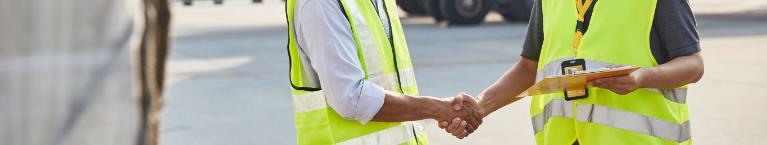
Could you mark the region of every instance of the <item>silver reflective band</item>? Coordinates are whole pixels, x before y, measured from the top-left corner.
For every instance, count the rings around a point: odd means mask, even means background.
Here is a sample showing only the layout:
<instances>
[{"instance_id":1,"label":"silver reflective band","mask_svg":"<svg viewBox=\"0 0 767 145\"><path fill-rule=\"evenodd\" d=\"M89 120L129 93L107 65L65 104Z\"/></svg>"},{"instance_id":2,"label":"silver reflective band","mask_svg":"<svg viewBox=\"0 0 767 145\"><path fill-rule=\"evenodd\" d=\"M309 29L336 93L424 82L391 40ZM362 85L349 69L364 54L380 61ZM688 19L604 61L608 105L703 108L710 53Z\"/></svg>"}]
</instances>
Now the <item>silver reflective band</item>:
<instances>
[{"instance_id":1,"label":"silver reflective band","mask_svg":"<svg viewBox=\"0 0 767 145\"><path fill-rule=\"evenodd\" d=\"M573 118L573 104L571 101L567 101L559 99L555 100L552 100L548 103L545 106L542 113L536 115L532 118L532 122L534 130L534 133L539 133L537 132L543 131L545 125L548 121L550 117L558 117Z\"/></svg>"},{"instance_id":2,"label":"silver reflective band","mask_svg":"<svg viewBox=\"0 0 767 145\"><path fill-rule=\"evenodd\" d=\"M325 98L324 91L320 90L321 91L316 91L304 94L298 95L294 95L293 98L293 104L295 113L300 113L307 112L319 109L323 109L327 107Z\"/></svg>"},{"instance_id":3,"label":"silver reflective band","mask_svg":"<svg viewBox=\"0 0 767 145\"><path fill-rule=\"evenodd\" d=\"M398 85L397 83L397 79L396 74L395 74L391 73L393 74L379 75L369 75L369 77L367 80L381 87L386 90L398 90L396 89Z\"/></svg>"},{"instance_id":4,"label":"silver reflective band","mask_svg":"<svg viewBox=\"0 0 767 145\"><path fill-rule=\"evenodd\" d=\"M416 85L416 81L414 72L413 67L408 67L404 68L401 68L398 70L401 83L402 87L404 87Z\"/></svg>"},{"instance_id":5,"label":"silver reflective band","mask_svg":"<svg viewBox=\"0 0 767 145\"><path fill-rule=\"evenodd\" d=\"M401 79L397 79L397 74L395 73L391 73L384 75L370 75L368 80L374 83L375 84L380 86L386 90L398 90L398 88L400 84L397 84L397 82L401 81L401 87L416 85L415 77L414 76L412 67L407 67L409 68L401 69L399 71L399 76L403 78Z\"/></svg>"},{"instance_id":6,"label":"silver reflective band","mask_svg":"<svg viewBox=\"0 0 767 145\"><path fill-rule=\"evenodd\" d=\"M690 131L689 120L679 124L662 120L639 114L625 111L604 106L592 104L577 104L577 115L576 120L580 122L590 122L621 129L644 134L680 143L688 140L691 138Z\"/></svg>"},{"instance_id":7,"label":"silver reflective band","mask_svg":"<svg viewBox=\"0 0 767 145\"><path fill-rule=\"evenodd\" d=\"M688 88L678 88L674 89L651 89L654 91L661 93L667 99L674 102L682 104L686 103L687 89Z\"/></svg>"},{"instance_id":8,"label":"silver reflective band","mask_svg":"<svg viewBox=\"0 0 767 145\"><path fill-rule=\"evenodd\" d=\"M587 122L596 123L602 125L626 130L676 142L685 142L691 138L689 121L686 121L680 124L666 121L635 113L625 111L604 106L592 104L577 104L576 109L577 116L576 120L580 122ZM544 130L545 125L551 117L556 117L573 118L573 104L571 101L557 100L551 100L544 108L543 112L533 117L532 121L534 132L538 133Z\"/></svg>"},{"instance_id":9,"label":"silver reflective band","mask_svg":"<svg viewBox=\"0 0 767 145\"><path fill-rule=\"evenodd\" d=\"M403 125L397 126L359 137L347 140L336 144L339 145L392 145L401 144L409 141L415 138L415 134L423 132L423 127L419 123L415 122L410 123L403 123ZM414 128L416 132L414 133Z\"/></svg>"},{"instance_id":10,"label":"silver reflective band","mask_svg":"<svg viewBox=\"0 0 767 145\"><path fill-rule=\"evenodd\" d=\"M347 15L351 16L350 25L351 23L354 32L357 36L358 42L359 47L362 52L364 60L365 66L368 76L368 80L372 81L376 84L388 90L392 89L395 79L388 78L387 74L384 70L384 63L382 58L377 44L376 39L370 29L370 27L362 13L356 0L342 0L345 2L341 3L348 11Z\"/></svg>"}]
</instances>

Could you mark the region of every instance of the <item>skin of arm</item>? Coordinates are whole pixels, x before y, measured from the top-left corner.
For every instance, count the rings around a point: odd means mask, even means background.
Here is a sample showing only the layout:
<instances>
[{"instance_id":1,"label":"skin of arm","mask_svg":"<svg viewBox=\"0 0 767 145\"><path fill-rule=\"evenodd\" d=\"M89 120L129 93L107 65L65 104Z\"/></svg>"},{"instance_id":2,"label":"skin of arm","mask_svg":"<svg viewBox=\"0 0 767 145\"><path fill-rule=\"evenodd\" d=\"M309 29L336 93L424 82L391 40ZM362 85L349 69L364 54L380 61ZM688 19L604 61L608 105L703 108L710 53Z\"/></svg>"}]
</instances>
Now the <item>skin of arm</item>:
<instances>
[{"instance_id":1,"label":"skin of arm","mask_svg":"<svg viewBox=\"0 0 767 145\"><path fill-rule=\"evenodd\" d=\"M476 107L479 117L477 118L483 118L500 108L501 108L522 98L515 97L534 84L537 71L537 61L532 60L525 58L521 58L516 64L499 78L496 82L491 85L480 94L481 98ZM449 130L457 126L455 122L440 122L439 126L442 128L446 128L447 131L454 134L454 130Z\"/></svg>"},{"instance_id":2,"label":"skin of arm","mask_svg":"<svg viewBox=\"0 0 767 145\"><path fill-rule=\"evenodd\" d=\"M503 107L522 98L515 97L520 94L535 83L535 81L537 70L537 61L532 60L525 58L521 58L516 64L499 78L496 82L491 85L480 94L481 100L479 103L482 114L487 115Z\"/></svg>"},{"instance_id":3,"label":"skin of arm","mask_svg":"<svg viewBox=\"0 0 767 145\"><path fill-rule=\"evenodd\" d=\"M591 82L592 86L598 87L610 90L618 94L625 95L639 88L656 88L669 89L696 82L700 80L704 72L704 67L702 58L699 53L688 55L675 58L668 62L655 67L648 67L642 68L628 75L598 79Z\"/></svg>"},{"instance_id":4,"label":"skin of arm","mask_svg":"<svg viewBox=\"0 0 767 145\"><path fill-rule=\"evenodd\" d=\"M704 66L702 58L698 52L692 55L677 57L664 64L654 67L650 67L642 68L628 75L598 79L589 84L593 86L607 89L619 94L627 94L639 88L674 88L699 81L704 73ZM515 66L507 71L502 77L480 94L481 98L479 105L481 106L479 112L485 116L503 107L520 99L517 95L521 94L525 90L534 84L537 71L537 62L533 60L522 58ZM451 123L447 128L453 127L455 123Z\"/></svg>"},{"instance_id":5,"label":"skin of arm","mask_svg":"<svg viewBox=\"0 0 767 145\"><path fill-rule=\"evenodd\" d=\"M455 110L460 109L461 106L452 104L452 99L441 99L429 96L410 96L387 91L385 94L384 104L374 117L372 120L382 122L396 122L427 119L434 119L441 120L439 119L451 118L449 120L456 116L465 116L464 112L454 111ZM443 111L448 110L450 111ZM454 113L456 114L449 114Z\"/></svg>"},{"instance_id":6,"label":"skin of arm","mask_svg":"<svg viewBox=\"0 0 767 145\"><path fill-rule=\"evenodd\" d=\"M461 139L470 133L469 129L473 132L474 128L469 126L478 126L481 122L481 115L477 114L474 108L475 104L467 104L464 98L465 96L460 95L453 97L441 99L439 98L428 96L412 96L386 91L383 105L372 120L382 122L396 122L429 119L434 119L438 121L446 121L451 120L452 124L451 128L447 128L446 130L455 136Z\"/></svg>"}]
</instances>

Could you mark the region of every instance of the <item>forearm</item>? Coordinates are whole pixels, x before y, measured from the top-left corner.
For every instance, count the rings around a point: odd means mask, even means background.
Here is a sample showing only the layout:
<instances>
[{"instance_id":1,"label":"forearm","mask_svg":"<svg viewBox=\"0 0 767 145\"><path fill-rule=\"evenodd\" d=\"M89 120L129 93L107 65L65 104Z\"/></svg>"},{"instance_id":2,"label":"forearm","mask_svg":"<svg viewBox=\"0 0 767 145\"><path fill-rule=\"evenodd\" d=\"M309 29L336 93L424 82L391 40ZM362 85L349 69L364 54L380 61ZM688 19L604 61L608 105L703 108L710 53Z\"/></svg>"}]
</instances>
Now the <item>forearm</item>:
<instances>
[{"instance_id":1,"label":"forearm","mask_svg":"<svg viewBox=\"0 0 767 145\"><path fill-rule=\"evenodd\" d=\"M702 57L697 53L687 56L678 57L664 64L655 67L643 68L641 74L642 74L639 80L641 88L675 88L684 85L697 82L702 76L704 71Z\"/></svg>"},{"instance_id":2,"label":"forearm","mask_svg":"<svg viewBox=\"0 0 767 145\"><path fill-rule=\"evenodd\" d=\"M441 109L450 109L449 104L434 97L422 96L412 96L404 95L397 93L386 91L384 102L384 104L373 118L374 121L385 122L394 122L409 121L427 119L435 119L439 117L437 112Z\"/></svg>"},{"instance_id":3,"label":"forearm","mask_svg":"<svg viewBox=\"0 0 767 145\"><path fill-rule=\"evenodd\" d=\"M528 88L534 84L536 75L537 62L528 59L522 58L515 66L510 69L498 80L480 94L481 100L479 104L482 108L483 114L486 116L504 106L514 102L520 99L517 96L522 93Z\"/></svg>"}]
</instances>

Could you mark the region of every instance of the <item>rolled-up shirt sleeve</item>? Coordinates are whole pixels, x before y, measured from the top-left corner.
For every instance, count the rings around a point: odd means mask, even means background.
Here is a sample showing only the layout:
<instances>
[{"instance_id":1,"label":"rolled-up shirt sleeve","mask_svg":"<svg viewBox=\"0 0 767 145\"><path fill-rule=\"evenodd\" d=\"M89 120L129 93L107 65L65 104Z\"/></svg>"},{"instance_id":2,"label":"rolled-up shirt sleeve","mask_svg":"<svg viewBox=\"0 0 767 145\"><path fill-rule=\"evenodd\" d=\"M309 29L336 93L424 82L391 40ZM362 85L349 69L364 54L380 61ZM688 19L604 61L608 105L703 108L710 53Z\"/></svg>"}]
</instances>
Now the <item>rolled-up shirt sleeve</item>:
<instances>
[{"instance_id":1,"label":"rolled-up shirt sleeve","mask_svg":"<svg viewBox=\"0 0 767 145\"><path fill-rule=\"evenodd\" d=\"M364 79L365 74L361 67L355 42L353 38L349 23L341 11L337 1L321 0L308 0L296 9L296 14L294 18L296 30L296 37L298 44L304 55L309 58L311 66L315 71L320 81L320 85L325 94L329 106L346 119L355 120L364 125L371 120L383 105L385 96L384 89Z\"/></svg>"}]
</instances>

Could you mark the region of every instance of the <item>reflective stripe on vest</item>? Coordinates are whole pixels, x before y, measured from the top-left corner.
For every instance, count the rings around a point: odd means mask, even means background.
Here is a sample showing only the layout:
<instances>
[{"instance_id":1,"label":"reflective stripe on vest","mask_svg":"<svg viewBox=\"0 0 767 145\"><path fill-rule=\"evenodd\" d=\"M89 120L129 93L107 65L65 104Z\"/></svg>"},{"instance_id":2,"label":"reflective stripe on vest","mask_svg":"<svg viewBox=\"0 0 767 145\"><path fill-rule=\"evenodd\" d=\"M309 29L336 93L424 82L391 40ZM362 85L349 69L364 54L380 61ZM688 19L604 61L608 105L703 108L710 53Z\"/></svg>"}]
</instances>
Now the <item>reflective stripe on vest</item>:
<instances>
[{"instance_id":1,"label":"reflective stripe on vest","mask_svg":"<svg viewBox=\"0 0 767 145\"><path fill-rule=\"evenodd\" d=\"M351 13L346 13L350 18L350 22L353 32L357 39L356 40L359 49L364 58L363 62L365 65L365 70L367 74L368 80L370 80L384 88L388 89L396 83L386 75L384 63L381 54L380 49L373 34L369 28L370 26L364 16L357 4L356 0L343 0L345 5L343 6Z\"/></svg>"},{"instance_id":2,"label":"reflective stripe on vest","mask_svg":"<svg viewBox=\"0 0 767 145\"><path fill-rule=\"evenodd\" d=\"M689 121L686 121L680 124L674 123L631 112L629 112L604 106L593 104L578 104L576 107L577 116L576 120L582 122L590 122L621 129L628 130L633 132L645 134L664 139L681 143L690 139L690 134Z\"/></svg>"},{"instance_id":3,"label":"reflective stripe on vest","mask_svg":"<svg viewBox=\"0 0 767 145\"><path fill-rule=\"evenodd\" d=\"M370 29L367 29L372 26L378 26L380 23L369 24L368 21L361 11L356 0L343 0L345 4L351 6L345 7L349 10L348 16L351 20L353 31L356 36L358 44L364 59L366 73L367 73L368 80L372 81L387 90L393 90L398 91L400 86L402 87L415 85L415 78L413 75L413 67L400 68L395 72L387 72L387 67L392 70L395 64L384 62L384 59L394 59L382 56L382 51L393 51L389 47L394 45L382 45L377 42ZM400 74L402 78L398 79L396 74ZM391 50L385 50L380 47L388 48Z\"/></svg>"},{"instance_id":4,"label":"reflective stripe on vest","mask_svg":"<svg viewBox=\"0 0 767 145\"><path fill-rule=\"evenodd\" d=\"M390 145L401 144L409 141L415 139L416 134L424 133L424 127L418 122L408 122L396 127L394 127L383 130L370 134L356 138L337 143L337 145Z\"/></svg>"},{"instance_id":5,"label":"reflective stripe on vest","mask_svg":"<svg viewBox=\"0 0 767 145\"><path fill-rule=\"evenodd\" d=\"M618 128L634 132L648 135L676 142L683 142L689 140L691 136L690 131L689 120L680 124L669 122L639 114L594 104L579 104L575 106L577 115L576 121L583 122L589 122L611 127ZM536 133L543 131L546 124L551 117L573 118L573 105L572 101L567 101L559 99L551 100L552 101L545 105L543 113L533 116L532 121L535 134Z\"/></svg>"},{"instance_id":6,"label":"reflective stripe on vest","mask_svg":"<svg viewBox=\"0 0 767 145\"><path fill-rule=\"evenodd\" d=\"M415 75L412 65L411 67L401 68L400 67L398 71L402 87L415 86L417 85L415 77ZM411 95L418 95L416 94L408 94Z\"/></svg>"},{"instance_id":7,"label":"reflective stripe on vest","mask_svg":"<svg viewBox=\"0 0 767 145\"><path fill-rule=\"evenodd\" d=\"M532 117L532 121L533 125L534 133L537 133L544 130L544 126L548 121L551 117L573 118L574 113L573 110L573 102L569 101L561 100L557 99L559 100L552 100L548 103L545 106L543 112L539 114Z\"/></svg>"},{"instance_id":8,"label":"reflective stripe on vest","mask_svg":"<svg viewBox=\"0 0 767 145\"><path fill-rule=\"evenodd\" d=\"M562 74L561 69L561 63L564 61L570 60L573 58L561 58L544 65L543 69L538 70L536 78L537 81L542 80L543 78L561 75ZM681 87L683 88L669 89L642 88L647 89L657 92L661 94L670 101L683 104L686 102L687 88ZM584 59L585 63L586 70L591 70L603 68L617 65L619 64L614 64L593 60L588 59Z\"/></svg>"},{"instance_id":9,"label":"reflective stripe on vest","mask_svg":"<svg viewBox=\"0 0 767 145\"><path fill-rule=\"evenodd\" d=\"M324 91L320 90L321 91L316 91L298 95L293 95L293 100L294 112L296 113L300 113L312 111L320 109L324 109L327 108L326 97L325 99Z\"/></svg>"},{"instance_id":10,"label":"reflective stripe on vest","mask_svg":"<svg viewBox=\"0 0 767 145\"><path fill-rule=\"evenodd\" d=\"M401 68L398 71L402 79L398 80L397 74L393 73L391 73L384 75L371 75L371 76L368 80L373 82L374 84L378 84L382 87L387 90L399 90L398 88L400 84L398 84L398 81L402 80L401 84L402 86L403 87L416 85L415 77L412 72L413 72L413 68L411 67L407 67L409 68Z\"/></svg>"},{"instance_id":11,"label":"reflective stripe on vest","mask_svg":"<svg viewBox=\"0 0 767 145\"><path fill-rule=\"evenodd\" d=\"M307 112L319 109L323 109L327 107L326 99L324 93L321 89L320 91L316 91L298 95L293 95L293 101L294 111L297 113ZM411 86L416 85L415 77L412 74L413 69L410 67L403 69L399 70L402 78L402 86ZM389 87L394 87L398 86L392 82L397 81L397 74L389 74L387 75L381 75L367 80L369 80L376 84L381 84L384 82L390 82Z\"/></svg>"},{"instance_id":12,"label":"reflective stripe on vest","mask_svg":"<svg viewBox=\"0 0 767 145\"><path fill-rule=\"evenodd\" d=\"M691 144L689 133L689 115L686 100L685 86L675 89L652 89L642 88L625 95L621 95L602 88L588 87L589 97L584 99L569 101L573 103L556 103L564 98L563 93L556 93L534 96L531 103L531 117L535 129L537 143L542 145L555 144L577 140L581 143L610 145L615 144L641 144L645 145L662 144ZM594 1L592 14L589 20L588 31L584 33L577 46L572 44L576 39L573 34L574 29L579 29L577 3L584 1L540 0L543 19L543 40L537 66L539 71L536 79L562 74L560 65L563 60L575 58L586 60L585 69L592 70L616 64L622 64L640 67L654 67L660 65L654 60L649 41L657 0L640 0L636 1L606 0ZM574 112L567 116L565 112Z\"/></svg>"},{"instance_id":13,"label":"reflective stripe on vest","mask_svg":"<svg viewBox=\"0 0 767 145\"><path fill-rule=\"evenodd\" d=\"M689 120L679 124L639 114L596 104L580 104L576 105L577 110L575 115L573 109L574 102L557 99L551 101L544 106L543 112L532 117L533 128L535 133L543 131L545 125L551 117L573 118L573 116L577 116L576 120L580 122L589 122L611 127L618 128L648 135L676 142L683 142L690 139L690 135ZM667 100L678 103L684 104L686 99L686 94L687 88L677 88L675 89L648 89L663 95ZM561 62L569 60L572 58L563 58L550 62L537 72L538 73L537 80L553 76L561 75ZM592 69L597 69L616 65L610 63L584 59L587 70Z\"/></svg>"}]
</instances>

